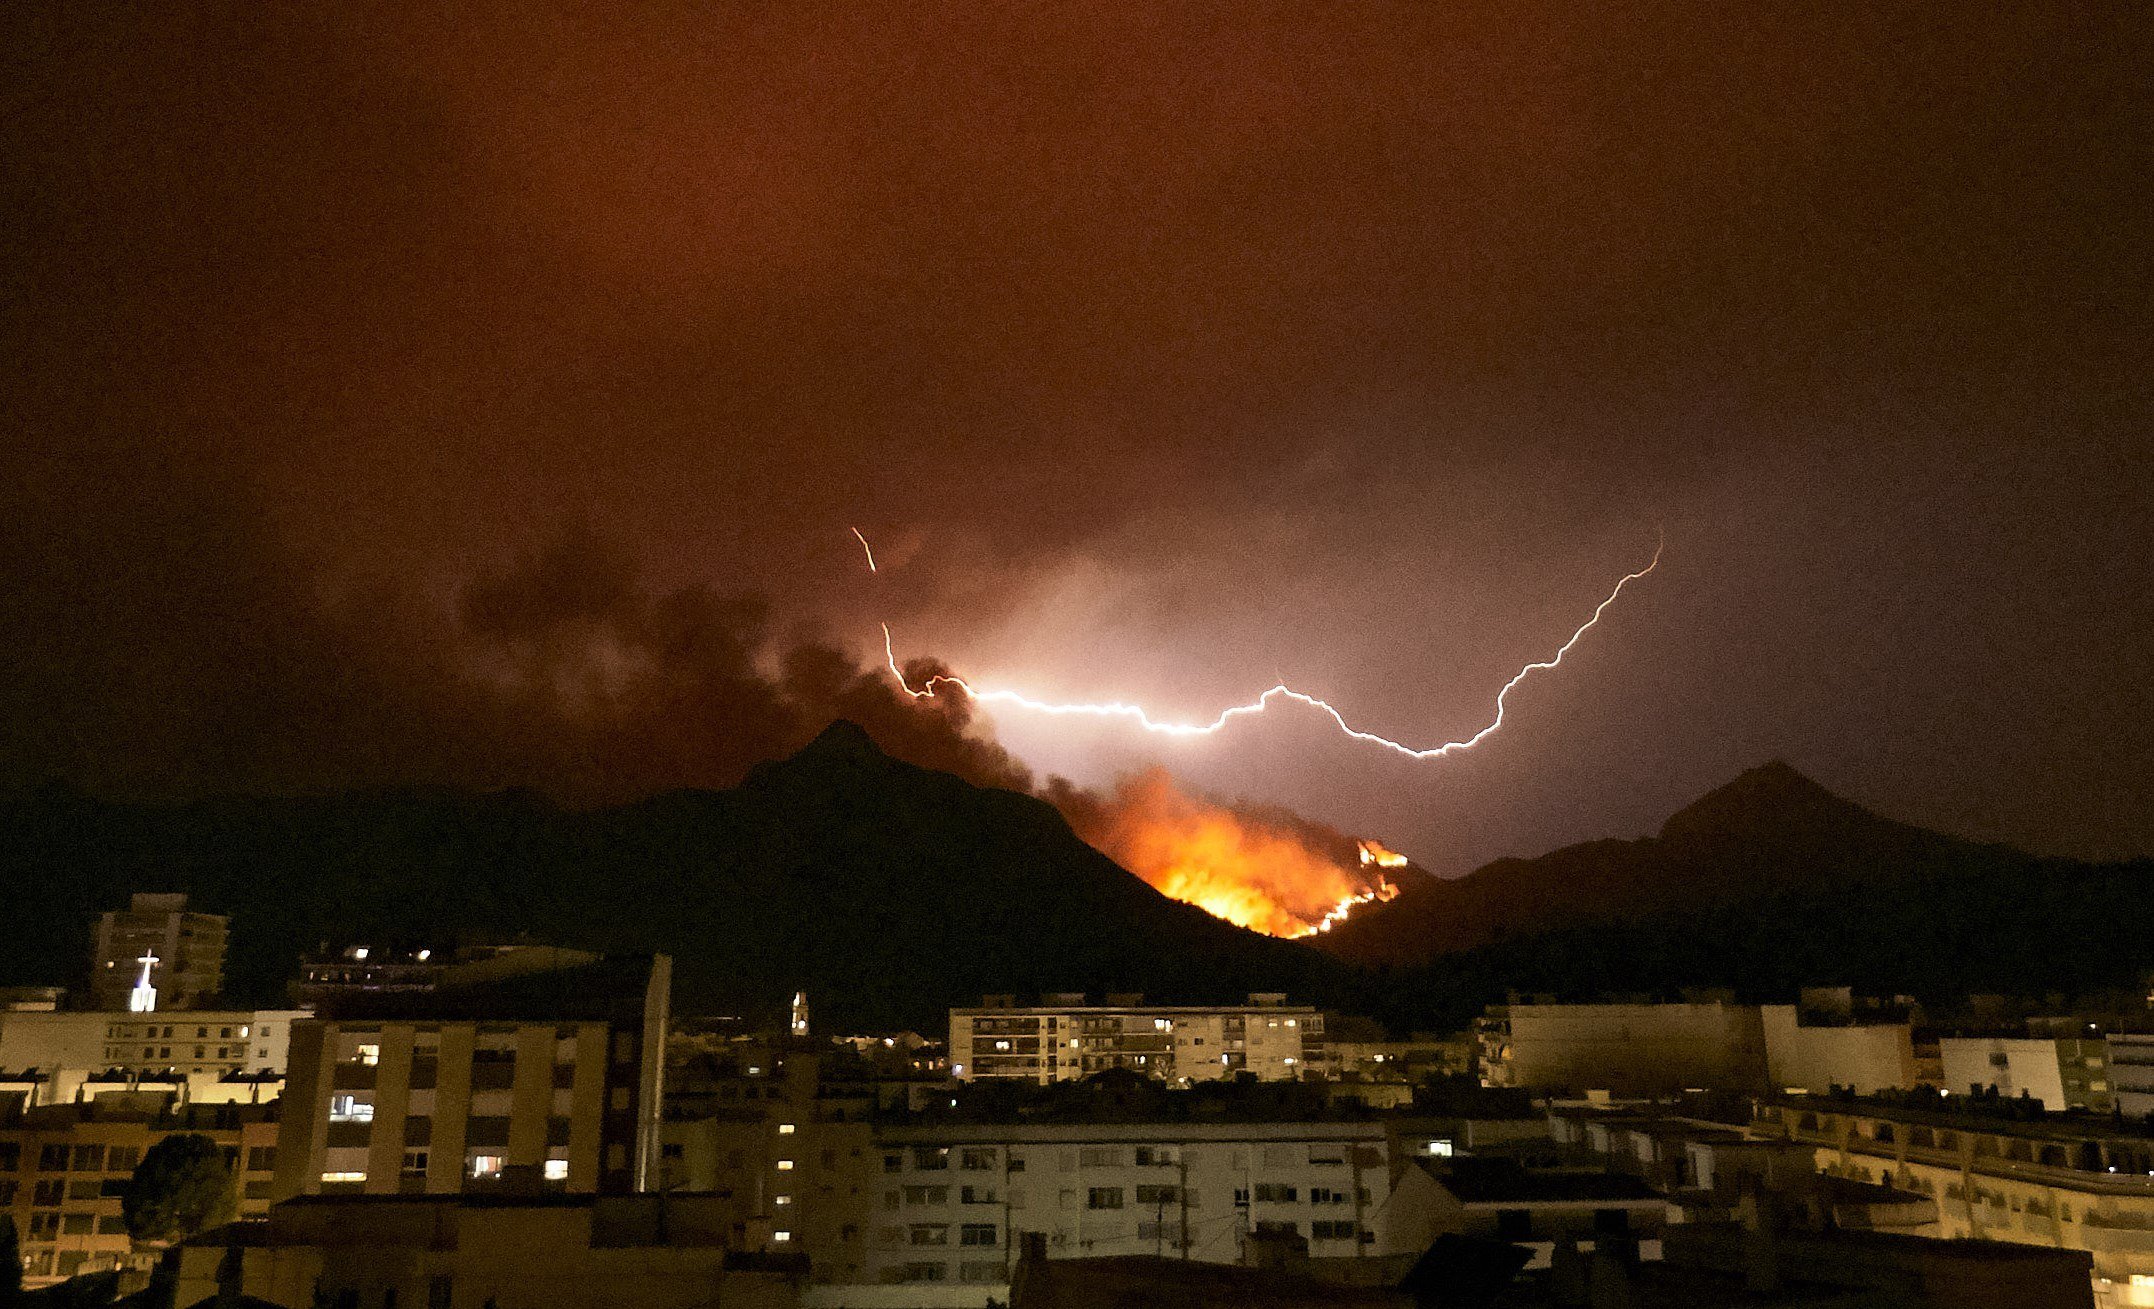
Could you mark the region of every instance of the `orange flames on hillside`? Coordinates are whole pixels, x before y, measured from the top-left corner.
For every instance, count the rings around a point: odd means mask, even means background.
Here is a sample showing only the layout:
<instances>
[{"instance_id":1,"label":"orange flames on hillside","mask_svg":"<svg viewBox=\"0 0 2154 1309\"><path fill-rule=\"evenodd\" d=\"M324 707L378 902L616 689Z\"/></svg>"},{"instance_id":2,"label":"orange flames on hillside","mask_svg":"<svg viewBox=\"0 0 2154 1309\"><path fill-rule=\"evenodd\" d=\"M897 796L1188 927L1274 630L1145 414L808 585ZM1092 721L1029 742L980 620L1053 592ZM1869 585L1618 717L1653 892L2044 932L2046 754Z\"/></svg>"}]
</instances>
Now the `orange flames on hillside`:
<instances>
[{"instance_id":1,"label":"orange flames on hillside","mask_svg":"<svg viewBox=\"0 0 2154 1309\"><path fill-rule=\"evenodd\" d=\"M1157 768L1123 779L1107 798L1067 790L1051 795L1081 837L1167 895L1195 905L1227 921L1269 935L1292 938L1328 931L1361 904L1392 899L1399 890L1380 870L1405 865L1405 858L1373 842L1359 842L1280 810L1224 805L1182 792L1165 771Z\"/></svg>"}]
</instances>

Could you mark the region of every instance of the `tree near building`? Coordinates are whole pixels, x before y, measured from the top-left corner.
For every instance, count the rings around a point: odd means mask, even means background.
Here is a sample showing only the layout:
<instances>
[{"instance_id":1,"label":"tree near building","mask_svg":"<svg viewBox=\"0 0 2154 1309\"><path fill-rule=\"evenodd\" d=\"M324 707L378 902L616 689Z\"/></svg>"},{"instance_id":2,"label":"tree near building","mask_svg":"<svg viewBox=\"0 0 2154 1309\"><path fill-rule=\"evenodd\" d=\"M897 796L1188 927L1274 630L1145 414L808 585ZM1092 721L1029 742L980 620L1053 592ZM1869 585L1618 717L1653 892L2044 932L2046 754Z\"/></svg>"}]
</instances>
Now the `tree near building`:
<instances>
[{"instance_id":1,"label":"tree near building","mask_svg":"<svg viewBox=\"0 0 2154 1309\"><path fill-rule=\"evenodd\" d=\"M169 1135L148 1150L136 1168L122 1197L122 1213L130 1234L138 1243L170 1243L231 1220L237 1215L237 1181L221 1147L209 1137L196 1133Z\"/></svg>"}]
</instances>

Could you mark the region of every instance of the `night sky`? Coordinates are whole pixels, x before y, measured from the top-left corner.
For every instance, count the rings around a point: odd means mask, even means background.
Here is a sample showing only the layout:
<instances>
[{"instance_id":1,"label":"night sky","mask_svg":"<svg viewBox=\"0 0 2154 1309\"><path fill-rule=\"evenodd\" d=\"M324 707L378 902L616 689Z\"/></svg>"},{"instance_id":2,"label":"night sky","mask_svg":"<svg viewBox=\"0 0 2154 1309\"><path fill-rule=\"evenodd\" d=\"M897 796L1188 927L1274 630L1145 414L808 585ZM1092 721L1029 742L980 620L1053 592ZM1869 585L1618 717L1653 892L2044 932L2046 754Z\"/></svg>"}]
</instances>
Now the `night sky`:
<instances>
[{"instance_id":1,"label":"night sky","mask_svg":"<svg viewBox=\"0 0 2154 1309\"><path fill-rule=\"evenodd\" d=\"M9 4L0 23L0 780L61 776L109 793L159 796L414 781L541 786L576 802L734 780L843 712L902 754L986 780L1100 786L1156 762L1194 789L1285 807L1451 870L1593 836L1632 835L1741 769L1776 756L1887 815L2053 854L2154 852L2154 107L2154 17L2145 6L1864 4L1821 16L1680 0L1643 6L931 6L748 5L416 7ZM1507 728L1470 754L1418 764L1355 744L1293 709L1184 743L1064 720L914 707L877 675L885 619L902 653L1047 698L1140 700L1159 714L1202 719L1283 679L1382 734L1425 745L1476 731L1511 672L1553 650L1665 533L1666 555L1563 663L1513 692Z\"/></svg>"}]
</instances>

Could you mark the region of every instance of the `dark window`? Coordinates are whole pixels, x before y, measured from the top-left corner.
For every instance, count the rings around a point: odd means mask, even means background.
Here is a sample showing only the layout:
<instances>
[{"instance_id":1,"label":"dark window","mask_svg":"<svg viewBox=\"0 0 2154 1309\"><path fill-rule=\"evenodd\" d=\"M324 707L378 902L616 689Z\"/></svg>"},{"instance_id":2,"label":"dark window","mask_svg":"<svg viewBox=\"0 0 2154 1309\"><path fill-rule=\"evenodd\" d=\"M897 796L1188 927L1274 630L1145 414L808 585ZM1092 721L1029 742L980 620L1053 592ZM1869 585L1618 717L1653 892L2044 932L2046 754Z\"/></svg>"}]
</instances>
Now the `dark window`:
<instances>
[{"instance_id":1,"label":"dark window","mask_svg":"<svg viewBox=\"0 0 2154 1309\"><path fill-rule=\"evenodd\" d=\"M1504 1209L1497 1212L1496 1219L1496 1235L1498 1239L1508 1241L1530 1240L1532 1230L1531 1212L1524 1209Z\"/></svg>"},{"instance_id":2,"label":"dark window","mask_svg":"<svg viewBox=\"0 0 2154 1309\"><path fill-rule=\"evenodd\" d=\"M467 1120L466 1145L484 1147L505 1146L509 1143L510 1131L510 1119L506 1117L473 1117Z\"/></svg>"},{"instance_id":3,"label":"dark window","mask_svg":"<svg viewBox=\"0 0 2154 1309\"><path fill-rule=\"evenodd\" d=\"M247 1171L268 1171L274 1168L274 1147L264 1146L255 1146L248 1149L247 1164Z\"/></svg>"},{"instance_id":4,"label":"dark window","mask_svg":"<svg viewBox=\"0 0 2154 1309\"><path fill-rule=\"evenodd\" d=\"M38 1168L43 1171L65 1171L67 1167L68 1147L65 1143L51 1143L41 1146L39 1153Z\"/></svg>"},{"instance_id":5,"label":"dark window","mask_svg":"<svg viewBox=\"0 0 2154 1309\"><path fill-rule=\"evenodd\" d=\"M34 1186L32 1204L38 1207L54 1207L62 1203L65 1193L65 1182L61 1179L38 1180Z\"/></svg>"},{"instance_id":6,"label":"dark window","mask_svg":"<svg viewBox=\"0 0 2154 1309\"><path fill-rule=\"evenodd\" d=\"M93 1233L95 1224L93 1215L86 1213L68 1213L63 1215L61 1231L65 1235L88 1235Z\"/></svg>"},{"instance_id":7,"label":"dark window","mask_svg":"<svg viewBox=\"0 0 2154 1309\"><path fill-rule=\"evenodd\" d=\"M1596 1233L1612 1235L1622 1235L1630 1232L1630 1214L1628 1210L1615 1208L1601 1208L1594 1211L1594 1229Z\"/></svg>"},{"instance_id":8,"label":"dark window","mask_svg":"<svg viewBox=\"0 0 2154 1309\"><path fill-rule=\"evenodd\" d=\"M453 1293L453 1281L451 1275L442 1274L432 1276L429 1281L428 1290L427 1309L450 1309Z\"/></svg>"}]
</instances>

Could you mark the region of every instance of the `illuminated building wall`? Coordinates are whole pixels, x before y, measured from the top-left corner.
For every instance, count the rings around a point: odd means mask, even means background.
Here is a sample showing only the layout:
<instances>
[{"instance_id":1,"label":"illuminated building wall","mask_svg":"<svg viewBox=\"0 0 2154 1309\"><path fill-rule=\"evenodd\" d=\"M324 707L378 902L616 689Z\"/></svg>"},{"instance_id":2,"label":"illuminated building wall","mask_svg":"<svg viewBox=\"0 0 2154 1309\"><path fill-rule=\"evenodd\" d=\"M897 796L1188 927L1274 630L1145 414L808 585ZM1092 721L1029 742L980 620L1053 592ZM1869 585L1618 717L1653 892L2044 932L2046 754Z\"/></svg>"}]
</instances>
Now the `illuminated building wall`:
<instances>
[{"instance_id":1,"label":"illuminated building wall","mask_svg":"<svg viewBox=\"0 0 2154 1309\"><path fill-rule=\"evenodd\" d=\"M1322 1012L1266 995L1241 1006L1144 1006L1140 1002L1088 1006L1079 999L1030 1007L1001 1004L950 1010L950 1075L963 1080L1008 1079L1040 1083L1078 1079L1111 1069L1122 1069L1172 1082L1217 1080L1248 1072L1263 1080L1291 1080L1324 1073L1328 1067Z\"/></svg>"}]
</instances>

